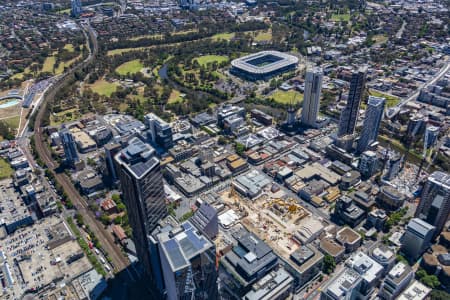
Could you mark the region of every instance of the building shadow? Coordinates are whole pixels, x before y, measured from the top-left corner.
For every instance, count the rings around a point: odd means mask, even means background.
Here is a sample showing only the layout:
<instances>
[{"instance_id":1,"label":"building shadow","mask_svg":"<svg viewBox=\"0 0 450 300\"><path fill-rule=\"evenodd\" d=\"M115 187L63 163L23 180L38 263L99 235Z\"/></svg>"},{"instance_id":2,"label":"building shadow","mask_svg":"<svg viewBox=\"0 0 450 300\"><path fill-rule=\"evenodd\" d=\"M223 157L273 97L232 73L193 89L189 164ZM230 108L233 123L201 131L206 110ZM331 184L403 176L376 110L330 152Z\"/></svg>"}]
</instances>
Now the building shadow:
<instances>
[{"instance_id":1,"label":"building shadow","mask_svg":"<svg viewBox=\"0 0 450 300\"><path fill-rule=\"evenodd\" d=\"M156 289L154 288L150 278L143 274L142 265L135 263L117 273L116 273L114 277L107 280L107 287L98 299L127 300L163 300L164 298L156 292Z\"/></svg>"}]
</instances>

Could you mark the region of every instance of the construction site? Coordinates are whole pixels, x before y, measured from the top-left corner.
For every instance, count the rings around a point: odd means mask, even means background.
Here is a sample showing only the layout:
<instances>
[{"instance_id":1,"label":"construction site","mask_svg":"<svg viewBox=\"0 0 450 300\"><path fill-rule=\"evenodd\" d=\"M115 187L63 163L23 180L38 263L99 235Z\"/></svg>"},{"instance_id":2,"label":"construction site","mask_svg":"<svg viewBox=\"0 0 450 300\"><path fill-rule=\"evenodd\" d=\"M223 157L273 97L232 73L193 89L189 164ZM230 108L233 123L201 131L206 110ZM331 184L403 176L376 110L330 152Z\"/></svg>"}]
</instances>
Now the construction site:
<instances>
[{"instance_id":1,"label":"construction site","mask_svg":"<svg viewBox=\"0 0 450 300\"><path fill-rule=\"evenodd\" d=\"M240 223L248 230L256 235L265 242L281 256L288 259L290 255L303 245L307 243L308 238L302 239L304 235L313 238L317 237L316 233L320 234L323 230L323 225L306 209L298 204L296 200L292 198L286 197L285 193L281 190L273 193L268 186L259 197L252 201L243 197L231 187L229 190L222 193L221 198L224 204L229 208L228 213L231 211L235 214L237 219L233 225ZM223 245L218 245L219 249ZM299 234L302 230L306 231Z\"/></svg>"}]
</instances>

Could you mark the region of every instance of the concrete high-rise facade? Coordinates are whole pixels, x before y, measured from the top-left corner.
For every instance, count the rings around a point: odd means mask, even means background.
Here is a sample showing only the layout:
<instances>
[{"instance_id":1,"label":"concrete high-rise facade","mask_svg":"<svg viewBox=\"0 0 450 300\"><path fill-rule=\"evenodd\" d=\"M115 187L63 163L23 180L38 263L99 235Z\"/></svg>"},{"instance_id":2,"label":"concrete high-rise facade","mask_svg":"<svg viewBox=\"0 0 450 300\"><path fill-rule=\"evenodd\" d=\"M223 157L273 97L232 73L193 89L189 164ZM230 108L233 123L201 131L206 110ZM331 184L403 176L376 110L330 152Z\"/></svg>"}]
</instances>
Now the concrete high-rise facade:
<instances>
[{"instance_id":1,"label":"concrete high-rise facade","mask_svg":"<svg viewBox=\"0 0 450 300\"><path fill-rule=\"evenodd\" d=\"M436 171L429 176L421 194L421 199L415 213L415 217L419 218L436 227L434 238L443 230L445 224L449 217L450 213L450 175L440 171Z\"/></svg>"},{"instance_id":2,"label":"concrete high-rise facade","mask_svg":"<svg viewBox=\"0 0 450 300\"><path fill-rule=\"evenodd\" d=\"M301 123L308 126L315 127L319 110L323 75L322 69L318 67L306 71L305 82L305 88L301 121Z\"/></svg>"},{"instance_id":3,"label":"concrete high-rise facade","mask_svg":"<svg viewBox=\"0 0 450 300\"><path fill-rule=\"evenodd\" d=\"M362 130L360 138L357 145L357 152L361 153L365 151L371 143L375 142L377 138L381 122L383 117L386 100L380 97L369 96L367 108Z\"/></svg>"},{"instance_id":4,"label":"concrete high-rise facade","mask_svg":"<svg viewBox=\"0 0 450 300\"><path fill-rule=\"evenodd\" d=\"M389 159L387 165L387 169L385 175L385 179L390 180L388 181L392 180L399 174L403 160L403 156L398 152L394 151L390 151L388 155Z\"/></svg>"},{"instance_id":5,"label":"concrete high-rise facade","mask_svg":"<svg viewBox=\"0 0 450 300\"><path fill-rule=\"evenodd\" d=\"M365 86L367 70L367 67L362 67L357 71L352 74L350 85L350 90L348 96L346 107L344 109L341 114L339 125L338 134L339 137L346 135L353 135L356 124L361 101L363 96Z\"/></svg>"},{"instance_id":6,"label":"concrete high-rise facade","mask_svg":"<svg viewBox=\"0 0 450 300\"><path fill-rule=\"evenodd\" d=\"M78 163L79 159L78 153L76 148L76 144L72 134L69 130L69 129L65 128L60 132L61 142L63 147L66 160L66 161L69 165L74 166L77 161Z\"/></svg>"},{"instance_id":7,"label":"concrete high-rise facade","mask_svg":"<svg viewBox=\"0 0 450 300\"><path fill-rule=\"evenodd\" d=\"M82 7L81 0L71 0L71 16L74 17L79 17L82 12Z\"/></svg>"},{"instance_id":8,"label":"concrete high-rise facade","mask_svg":"<svg viewBox=\"0 0 450 300\"><path fill-rule=\"evenodd\" d=\"M358 168L363 178L369 178L377 172L379 166L379 162L377 154L373 151L366 151L361 154L359 165Z\"/></svg>"},{"instance_id":9,"label":"concrete high-rise facade","mask_svg":"<svg viewBox=\"0 0 450 300\"><path fill-rule=\"evenodd\" d=\"M155 156L155 150L149 145L141 141L139 138L135 137L128 142L128 146L119 152L115 157L121 188L128 213L129 221L133 231L133 239L135 244L137 255L148 274L153 275L152 272L151 256L149 238L154 229L158 226L158 222L167 215L167 211L163 186L162 173L160 169L160 162Z\"/></svg>"}]
</instances>

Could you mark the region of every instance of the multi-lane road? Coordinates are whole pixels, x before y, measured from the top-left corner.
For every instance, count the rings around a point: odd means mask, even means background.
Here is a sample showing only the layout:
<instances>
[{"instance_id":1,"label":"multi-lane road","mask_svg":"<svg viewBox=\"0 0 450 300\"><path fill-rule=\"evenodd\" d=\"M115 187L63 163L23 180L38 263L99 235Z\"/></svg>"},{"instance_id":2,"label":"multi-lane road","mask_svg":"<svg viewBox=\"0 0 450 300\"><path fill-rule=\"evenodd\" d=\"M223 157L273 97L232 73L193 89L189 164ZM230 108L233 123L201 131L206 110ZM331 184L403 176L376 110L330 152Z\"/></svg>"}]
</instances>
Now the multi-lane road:
<instances>
[{"instance_id":1,"label":"multi-lane road","mask_svg":"<svg viewBox=\"0 0 450 300\"><path fill-rule=\"evenodd\" d=\"M86 201L80 194L68 176L64 173L59 173L54 170L59 165L53 159L45 138L43 134L42 122L45 115L47 105L50 100L54 98L57 92L68 83L68 79L73 76L74 72L87 66L95 59L98 49L96 34L89 24L84 24L83 29L91 43L89 48L90 52L89 56L80 64L71 69L66 73L59 77L57 81L51 85L45 93L41 101L36 109L36 115L34 123L34 131L36 150L37 154L54 176L56 181L60 184L67 195L74 205L75 209L83 216L84 220L98 239L103 248L110 256L115 271L120 271L128 267L130 263L127 257L124 256L119 246L116 244L112 235L96 218L93 212L90 210Z\"/></svg>"},{"instance_id":2,"label":"multi-lane road","mask_svg":"<svg viewBox=\"0 0 450 300\"><path fill-rule=\"evenodd\" d=\"M433 78L428 81L421 86L411 95L407 98L403 100L395 106L391 108L386 111L386 117L390 119L396 115L400 110L400 108L406 104L407 103L417 98L418 97L421 90L426 88L429 86L434 84L444 76L450 69L450 61L447 59L444 66L438 71L438 73L433 76Z\"/></svg>"}]
</instances>

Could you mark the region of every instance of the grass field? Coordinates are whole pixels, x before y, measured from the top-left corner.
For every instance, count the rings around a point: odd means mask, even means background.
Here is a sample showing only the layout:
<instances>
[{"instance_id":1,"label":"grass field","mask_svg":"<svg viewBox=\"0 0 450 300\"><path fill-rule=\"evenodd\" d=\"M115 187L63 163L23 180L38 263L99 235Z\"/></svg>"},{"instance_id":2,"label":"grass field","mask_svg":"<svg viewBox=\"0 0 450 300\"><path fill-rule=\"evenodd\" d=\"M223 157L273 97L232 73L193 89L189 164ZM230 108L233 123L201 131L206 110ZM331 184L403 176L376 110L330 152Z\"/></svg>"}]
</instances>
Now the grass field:
<instances>
[{"instance_id":1,"label":"grass field","mask_svg":"<svg viewBox=\"0 0 450 300\"><path fill-rule=\"evenodd\" d=\"M64 71L65 67L70 67L76 60L80 58L80 56L78 56L66 62L60 62L60 63L56 69L55 72L56 75L62 74Z\"/></svg>"},{"instance_id":2,"label":"grass field","mask_svg":"<svg viewBox=\"0 0 450 300\"><path fill-rule=\"evenodd\" d=\"M344 13L346 14L332 14L331 19L332 21L336 22L340 22L344 21L348 22L350 19L350 14L348 13Z\"/></svg>"},{"instance_id":3,"label":"grass field","mask_svg":"<svg viewBox=\"0 0 450 300\"><path fill-rule=\"evenodd\" d=\"M370 90L370 94L373 96L386 98L386 107L388 108L392 107L396 105L400 102L400 99L398 97L380 92L375 90Z\"/></svg>"},{"instance_id":4,"label":"grass field","mask_svg":"<svg viewBox=\"0 0 450 300\"><path fill-rule=\"evenodd\" d=\"M16 129L19 127L20 120L20 116L19 115L15 116L5 119L1 120L8 124L11 128Z\"/></svg>"},{"instance_id":5,"label":"grass field","mask_svg":"<svg viewBox=\"0 0 450 300\"><path fill-rule=\"evenodd\" d=\"M159 39L163 37L163 35L161 34L151 34L147 35L142 35L130 38L129 40L134 41L135 41L148 38L157 38Z\"/></svg>"},{"instance_id":6,"label":"grass field","mask_svg":"<svg viewBox=\"0 0 450 300\"><path fill-rule=\"evenodd\" d=\"M71 44L66 44L64 47L64 49L68 50L70 52L74 52L74 46Z\"/></svg>"},{"instance_id":7,"label":"grass field","mask_svg":"<svg viewBox=\"0 0 450 300\"><path fill-rule=\"evenodd\" d=\"M127 52L134 51L140 51L154 47L155 46L150 46L148 47L141 47L129 48L125 48L110 50L107 52L107 56L119 55Z\"/></svg>"},{"instance_id":8,"label":"grass field","mask_svg":"<svg viewBox=\"0 0 450 300\"><path fill-rule=\"evenodd\" d=\"M100 95L111 96L111 94L117 90L118 83L112 83L102 79L101 80L97 80L94 84L88 86L92 89L92 91Z\"/></svg>"},{"instance_id":9,"label":"grass field","mask_svg":"<svg viewBox=\"0 0 450 300\"><path fill-rule=\"evenodd\" d=\"M228 61L228 57L227 56L213 55L206 55L195 58L194 58L201 66L205 66L209 63L217 62L219 64L223 62Z\"/></svg>"},{"instance_id":10,"label":"grass field","mask_svg":"<svg viewBox=\"0 0 450 300\"><path fill-rule=\"evenodd\" d=\"M49 57L48 56L44 62L41 72L48 72L53 73L53 67L56 61L56 59L53 55ZM58 66L55 69L54 75L59 75L63 73L65 67L69 67L80 57L78 56L66 62L60 62Z\"/></svg>"},{"instance_id":11,"label":"grass field","mask_svg":"<svg viewBox=\"0 0 450 300\"><path fill-rule=\"evenodd\" d=\"M374 36L373 35L372 39L375 43L380 44L384 43L388 41L388 37L382 34L378 34Z\"/></svg>"},{"instance_id":12,"label":"grass field","mask_svg":"<svg viewBox=\"0 0 450 300\"><path fill-rule=\"evenodd\" d=\"M254 38L254 41L258 42L267 41L273 40L272 39L272 32L270 28L269 30L265 31L260 31L256 32L256 34Z\"/></svg>"},{"instance_id":13,"label":"grass field","mask_svg":"<svg viewBox=\"0 0 450 300\"><path fill-rule=\"evenodd\" d=\"M50 118L50 125L52 126L56 126L61 124L65 122L70 122L76 120L81 116L78 112L78 108L72 108L74 109L70 109L59 112L51 115Z\"/></svg>"},{"instance_id":14,"label":"grass field","mask_svg":"<svg viewBox=\"0 0 450 300\"><path fill-rule=\"evenodd\" d=\"M52 73L53 71L53 67L56 61L56 60L54 56L50 56L45 59L41 72L48 72Z\"/></svg>"},{"instance_id":15,"label":"grass field","mask_svg":"<svg viewBox=\"0 0 450 300\"><path fill-rule=\"evenodd\" d=\"M65 14L70 14L71 9L69 8L67 9L61 10L56 13L61 14L67 13Z\"/></svg>"},{"instance_id":16,"label":"grass field","mask_svg":"<svg viewBox=\"0 0 450 300\"><path fill-rule=\"evenodd\" d=\"M29 73L32 72L28 69L30 68L27 68L22 72L14 74L11 78L14 79L23 79L24 75Z\"/></svg>"},{"instance_id":17,"label":"grass field","mask_svg":"<svg viewBox=\"0 0 450 300\"><path fill-rule=\"evenodd\" d=\"M9 163L5 161L6 160L0 158L0 180L5 179L11 177L14 172Z\"/></svg>"},{"instance_id":18,"label":"grass field","mask_svg":"<svg viewBox=\"0 0 450 300\"><path fill-rule=\"evenodd\" d=\"M212 36L212 39L215 41L221 40L225 40L229 41L235 37L235 33L220 33Z\"/></svg>"},{"instance_id":19,"label":"grass field","mask_svg":"<svg viewBox=\"0 0 450 300\"><path fill-rule=\"evenodd\" d=\"M183 98L181 96L181 92L177 90L173 89L168 100L168 104L171 104L181 102L183 101Z\"/></svg>"},{"instance_id":20,"label":"grass field","mask_svg":"<svg viewBox=\"0 0 450 300\"><path fill-rule=\"evenodd\" d=\"M128 110L128 105L127 103L123 103L123 102L119 104L119 111L122 112L126 112L127 108Z\"/></svg>"},{"instance_id":21,"label":"grass field","mask_svg":"<svg viewBox=\"0 0 450 300\"><path fill-rule=\"evenodd\" d=\"M269 97L274 99L274 101L279 103L286 104L290 103L290 101L294 101L294 97L297 104L303 100L303 94L298 92L299 91L291 90L287 91L277 90Z\"/></svg>"},{"instance_id":22,"label":"grass field","mask_svg":"<svg viewBox=\"0 0 450 300\"><path fill-rule=\"evenodd\" d=\"M134 74L140 72L143 67L143 64L138 59L134 59L136 60L129 61L118 66L115 71L120 75Z\"/></svg>"}]
</instances>

